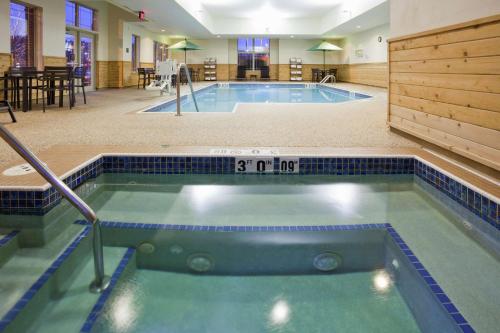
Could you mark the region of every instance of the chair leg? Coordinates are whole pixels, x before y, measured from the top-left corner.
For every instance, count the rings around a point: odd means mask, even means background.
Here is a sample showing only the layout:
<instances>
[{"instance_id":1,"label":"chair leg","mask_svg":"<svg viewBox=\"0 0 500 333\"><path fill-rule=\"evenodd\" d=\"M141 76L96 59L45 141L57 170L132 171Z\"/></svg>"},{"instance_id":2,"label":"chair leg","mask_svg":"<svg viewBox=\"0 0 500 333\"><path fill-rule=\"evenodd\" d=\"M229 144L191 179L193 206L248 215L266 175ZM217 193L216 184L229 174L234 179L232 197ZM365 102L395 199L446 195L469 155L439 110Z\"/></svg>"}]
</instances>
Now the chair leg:
<instances>
[{"instance_id":1,"label":"chair leg","mask_svg":"<svg viewBox=\"0 0 500 333\"><path fill-rule=\"evenodd\" d=\"M17 121L11 106L9 102L7 101L5 101L9 113L13 123L16 123Z\"/></svg>"},{"instance_id":2,"label":"chair leg","mask_svg":"<svg viewBox=\"0 0 500 333\"><path fill-rule=\"evenodd\" d=\"M83 81L82 83L82 89L84 100L84 104L86 104L86 95Z\"/></svg>"},{"instance_id":3,"label":"chair leg","mask_svg":"<svg viewBox=\"0 0 500 333\"><path fill-rule=\"evenodd\" d=\"M44 114L45 112L45 92L46 91L42 90L42 97L43 109Z\"/></svg>"}]
</instances>

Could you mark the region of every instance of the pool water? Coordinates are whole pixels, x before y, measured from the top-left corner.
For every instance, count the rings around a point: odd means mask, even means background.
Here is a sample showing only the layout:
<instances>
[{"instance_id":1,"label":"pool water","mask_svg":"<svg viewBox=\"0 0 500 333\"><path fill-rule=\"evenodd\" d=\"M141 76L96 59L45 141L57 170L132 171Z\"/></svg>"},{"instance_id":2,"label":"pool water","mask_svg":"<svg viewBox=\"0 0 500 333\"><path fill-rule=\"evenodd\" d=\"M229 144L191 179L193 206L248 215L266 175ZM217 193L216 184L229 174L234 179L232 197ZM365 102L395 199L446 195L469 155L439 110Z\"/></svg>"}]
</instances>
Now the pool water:
<instances>
[{"instance_id":1,"label":"pool water","mask_svg":"<svg viewBox=\"0 0 500 333\"><path fill-rule=\"evenodd\" d=\"M196 99L199 107L199 112L233 112L237 103L336 103L360 99L363 99L371 97L366 95L324 86L308 86L301 84L230 84L225 86L213 85L195 92ZM181 108L182 112L197 112L191 95L181 98ZM146 112L176 112L176 100L167 103L161 106L150 109Z\"/></svg>"},{"instance_id":2,"label":"pool water","mask_svg":"<svg viewBox=\"0 0 500 333\"><path fill-rule=\"evenodd\" d=\"M313 176L295 175L175 175L103 174L78 188L77 193L94 208L102 221L117 221L134 226L138 223L148 223L148 228L113 227L103 222L106 272L111 274L129 246L137 250L93 325L92 332L148 332L153 331L194 332L419 332L452 332L435 306L437 300L423 297L428 287L419 285L414 273L405 266L384 234L364 234L353 243L352 233L335 236L335 232L192 232L154 228L158 224L218 226L298 226L391 224L467 320L477 332L495 332L500 325L498 277L500 273L498 238L493 233L489 243L479 241L478 230L486 223L413 175ZM50 299L45 303L39 300L5 332L62 332L79 331L97 300L98 295L90 294L87 289L93 273L89 243L87 238L87 257L74 255L65 270L57 272L41 297ZM46 225L44 237L51 238L61 235L63 225L79 233L82 226L74 223L80 216L64 202L43 217L25 216L2 216L3 220L26 226ZM315 270L311 264L316 254L323 251L339 253L343 261L338 271L325 273ZM189 269L190 256L195 252L214 260L209 272L200 274ZM390 288L382 292L374 287L374 277L382 270L391 278ZM150 253L138 246L145 241L155 246ZM23 248L19 255L31 256L33 251ZM43 265L32 274L37 276L47 267ZM72 270L75 280L65 273ZM400 265L397 272L394 257ZM19 325L30 327L19 331ZM82 272L74 267L85 267ZM19 268L11 267L14 274Z\"/></svg>"},{"instance_id":3,"label":"pool water","mask_svg":"<svg viewBox=\"0 0 500 333\"><path fill-rule=\"evenodd\" d=\"M488 332L500 325L498 313L500 294L496 281L500 273L499 253L492 253L474 240L475 235L468 226L485 224L478 218L446 199L446 206L438 202L439 193L416 177L404 175L378 176L313 176L199 175L165 176L113 174L99 177L96 182L97 190L88 198L102 220L165 224L220 225L332 225L375 223L391 223L461 311L478 331Z\"/></svg>"},{"instance_id":4,"label":"pool water","mask_svg":"<svg viewBox=\"0 0 500 333\"><path fill-rule=\"evenodd\" d=\"M333 275L237 276L205 276L146 270L138 270L135 274L119 285L100 319L94 326L93 332L222 332L386 332L421 332L396 287L382 294L374 291L372 279L374 273L367 272ZM119 315L123 306L128 309L127 315Z\"/></svg>"}]
</instances>

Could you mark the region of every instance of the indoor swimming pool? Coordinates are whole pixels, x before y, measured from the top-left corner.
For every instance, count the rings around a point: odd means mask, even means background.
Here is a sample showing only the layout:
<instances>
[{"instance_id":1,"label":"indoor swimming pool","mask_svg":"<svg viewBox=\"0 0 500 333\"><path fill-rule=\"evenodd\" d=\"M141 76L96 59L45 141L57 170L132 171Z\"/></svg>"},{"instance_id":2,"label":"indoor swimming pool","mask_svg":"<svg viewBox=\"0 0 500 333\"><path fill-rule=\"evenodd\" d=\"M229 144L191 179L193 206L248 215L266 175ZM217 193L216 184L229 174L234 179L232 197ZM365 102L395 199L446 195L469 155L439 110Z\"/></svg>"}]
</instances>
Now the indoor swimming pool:
<instances>
[{"instance_id":1,"label":"indoor swimming pool","mask_svg":"<svg viewBox=\"0 0 500 333\"><path fill-rule=\"evenodd\" d=\"M199 108L199 112L234 112L237 103L337 103L355 100L371 98L367 95L321 85L310 84L234 84L215 84L194 92ZM176 112L176 101L174 100L144 111L147 112ZM197 112L191 95L181 97L181 108L183 112Z\"/></svg>"},{"instance_id":2,"label":"indoor swimming pool","mask_svg":"<svg viewBox=\"0 0 500 333\"><path fill-rule=\"evenodd\" d=\"M99 295L87 292L93 273L89 235L91 227L64 201L41 216L2 215L3 224L15 228L16 224L25 226L20 235L20 247L12 259L0 266L3 276L0 294L4 300L0 332L147 332L156 331L191 332L276 332L331 331L354 332L492 332L500 323L496 313L500 292L496 286L496 277L500 275L498 230L414 174L412 159L374 159L373 165L367 161L364 167L381 174L320 174L275 175L233 174L234 159L225 167L225 158L216 158L211 170L219 174L182 174L166 161L166 168L172 168L172 174L162 174L160 160L122 157L108 157L92 163L86 170L101 166L106 171L92 177L77 188L77 192L96 212L102 222L106 273L112 276L111 288ZM191 170L204 170L203 158L191 158ZM300 169L307 174L310 163L321 159L301 160ZM41 264L33 265L34 256L48 263L48 269ZM30 286L28 277L39 276L39 280ZM345 159L347 173L355 166ZM186 163L186 158L171 158L178 163ZM63 241L72 243L60 252ZM24 271L23 280L15 273ZM418 171L423 166L415 162ZM23 286L29 290L23 296Z\"/></svg>"}]
</instances>

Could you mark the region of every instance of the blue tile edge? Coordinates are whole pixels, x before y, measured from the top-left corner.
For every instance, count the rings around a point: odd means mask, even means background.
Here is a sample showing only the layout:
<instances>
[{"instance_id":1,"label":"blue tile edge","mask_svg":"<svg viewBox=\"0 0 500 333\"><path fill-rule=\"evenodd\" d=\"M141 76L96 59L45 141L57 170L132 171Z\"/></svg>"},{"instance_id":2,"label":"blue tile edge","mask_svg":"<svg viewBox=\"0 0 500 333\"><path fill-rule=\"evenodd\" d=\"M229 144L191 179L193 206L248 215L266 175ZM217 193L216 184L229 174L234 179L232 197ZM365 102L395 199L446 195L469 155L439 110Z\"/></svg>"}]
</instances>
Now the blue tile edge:
<instances>
[{"instance_id":1,"label":"blue tile edge","mask_svg":"<svg viewBox=\"0 0 500 333\"><path fill-rule=\"evenodd\" d=\"M432 292L437 300L453 320L456 325L465 333L471 333L475 331L460 312L436 281L431 275L409 247L404 241L391 224L387 223L386 228L387 232L394 241L401 251L409 261Z\"/></svg>"},{"instance_id":2,"label":"blue tile edge","mask_svg":"<svg viewBox=\"0 0 500 333\"><path fill-rule=\"evenodd\" d=\"M77 247L80 243L88 234L91 228L86 226L56 259L51 265L38 279L24 294L17 302L3 317L0 321L0 332L2 332L17 316L51 277Z\"/></svg>"},{"instance_id":3,"label":"blue tile edge","mask_svg":"<svg viewBox=\"0 0 500 333\"><path fill-rule=\"evenodd\" d=\"M404 255L409 261L430 290L431 290L437 300L453 320L457 327L465 333L471 333L475 331L437 282L426 269L402 238L396 231L390 223L366 224L340 225L293 226L219 226L197 225L163 224L133 223L109 221L101 221L101 226L105 228L134 229L159 230L191 231L214 232L277 232L332 231L355 230L364 230L385 229ZM82 220L76 220L75 224L89 225L89 222ZM99 311L100 311L104 304L101 304ZM82 332L90 332L91 326L90 329ZM94 317L92 323L97 319Z\"/></svg>"},{"instance_id":4,"label":"blue tile edge","mask_svg":"<svg viewBox=\"0 0 500 333\"><path fill-rule=\"evenodd\" d=\"M130 260L135 252L134 248L129 247L123 256L116 269L113 273L111 277L110 285L105 291L101 293L96 303L92 309L81 329L80 332L87 333L91 332L93 326L96 321L101 313L103 309L105 304L110 296L120 277L124 271Z\"/></svg>"},{"instance_id":5,"label":"blue tile edge","mask_svg":"<svg viewBox=\"0 0 500 333\"><path fill-rule=\"evenodd\" d=\"M447 196L479 217L486 223L500 231L500 204L495 200L473 190L461 180L448 176L431 165L421 161L414 157L299 157L300 175L385 175L404 174L413 175L422 179ZM88 164L63 180L72 188L76 188L87 181L104 173L121 173L174 175L197 174L235 174L235 156L123 156L107 155ZM43 191L18 191L0 190L0 214L17 215L44 215L53 208L61 201L61 197L53 187ZM274 162L274 172L269 174L280 174L276 156Z\"/></svg>"},{"instance_id":6,"label":"blue tile edge","mask_svg":"<svg viewBox=\"0 0 500 333\"><path fill-rule=\"evenodd\" d=\"M15 230L13 231L12 231L0 239L0 248L8 244L19 232L20 231Z\"/></svg>"},{"instance_id":7,"label":"blue tile edge","mask_svg":"<svg viewBox=\"0 0 500 333\"><path fill-rule=\"evenodd\" d=\"M314 231L330 231L353 230L365 230L385 228L386 224L364 224L342 225L326 225L304 226L220 226L198 225L165 224L136 223L109 221L101 221L101 227L106 228L135 229L162 230L189 231L212 232L287 232L291 231L295 232ZM83 225L91 225L85 220L78 220L73 223Z\"/></svg>"}]
</instances>

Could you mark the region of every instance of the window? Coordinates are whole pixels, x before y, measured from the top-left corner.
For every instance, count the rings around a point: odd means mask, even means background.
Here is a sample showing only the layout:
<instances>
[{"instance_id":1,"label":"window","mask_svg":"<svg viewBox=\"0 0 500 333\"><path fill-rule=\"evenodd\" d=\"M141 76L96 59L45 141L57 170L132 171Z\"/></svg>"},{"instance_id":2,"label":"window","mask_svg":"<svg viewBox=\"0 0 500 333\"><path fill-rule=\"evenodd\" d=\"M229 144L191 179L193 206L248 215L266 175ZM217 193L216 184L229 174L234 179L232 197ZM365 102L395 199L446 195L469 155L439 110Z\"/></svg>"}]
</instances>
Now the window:
<instances>
[{"instance_id":1,"label":"window","mask_svg":"<svg viewBox=\"0 0 500 333\"><path fill-rule=\"evenodd\" d=\"M66 25L72 26L76 26L76 4L72 2L68 1L66 1Z\"/></svg>"},{"instance_id":2,"label":"window","mask_svg":"<svg viewBox=\"0 0 500 333\"><path fill-rule=\"evenodd\" d=\"M243 66L247 69L256 70L269 66L269 48L270 42L269 38L238 38L237 44L238 56L238 65Z\"/></svg>"},{"instance_id":3,"label":"window","mask_svg":"<svg viewBox=\"0 0 500 333\"><path fill-rule=\"evenodd\" d=\"M139 45L140 41L140 37L135 35L132 35L131 46L131 53L132 71L136 71L139 66L140 52L140 47Z\"/></svg>"},{"instance_id":4,"label":"window","mask_svg":"<svg viewBox=\"0 0 500 333\"><path fill-rule=\"evenodd\" d=\"M83 29L90 30L94 30L93 27L93 20L94 12L92 9L79 5L78 8L78 26Z\"/></svg>"},{"instance_id":5,"label":"window","mask_svg":"<svg viewBox=\"0 0 500 333\"><path fill-rule=\"evenodd\" d=\"M155 41L154 42L154 61L155 67L157 62L162 62L167 60L168 56L168 45Z\"/></svg>"},{"instance_id":6,"label":"window","mask_svg":"<svg viewBox=\"0 0 500 333\"><path fill-rule=\"evenodd\" d=\"M96 27L94 23L95 21L95 11L91 8L81 5L71 1L66 1L66 25L73 27L78 27L82 29L95 31Z\"/></svg>"},{"instance_id":7,"label":"window","mask_svg":"<svg viewBox=\"0 0 500 333\"><path fill-rule=\"evenodd\" d=\"M34 8L15 2L10 2L10 36L11 52L13 60L13 64L16 66L35 66L35 33Z\"/></svg>"}]
</instances>

